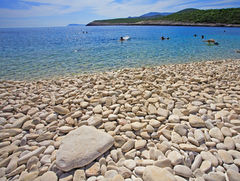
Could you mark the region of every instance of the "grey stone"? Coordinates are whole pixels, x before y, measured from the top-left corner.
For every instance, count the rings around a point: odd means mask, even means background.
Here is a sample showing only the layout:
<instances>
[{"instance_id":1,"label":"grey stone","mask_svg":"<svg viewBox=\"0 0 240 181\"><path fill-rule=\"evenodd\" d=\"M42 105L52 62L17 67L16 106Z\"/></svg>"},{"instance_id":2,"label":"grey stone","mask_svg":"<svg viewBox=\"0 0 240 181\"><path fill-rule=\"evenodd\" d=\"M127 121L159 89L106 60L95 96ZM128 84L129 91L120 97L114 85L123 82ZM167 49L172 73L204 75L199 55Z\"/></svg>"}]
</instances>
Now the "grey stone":
<instances>
[{"instance_id":1,"label":"grey stone","mask_svg":"<svg viewBox=\"0 0 240 181\"><path fill-rule=\"evenodd\" d=\"M203 160L207 160L211 162L211 165L216 167L217 165L218 167L218 160L212 153L208 151L209 152L203 151L200 153Z\"/></svg>"},{"instance_id":2,"label":"grey stone","mask_svg":"<svg viewBox=\"0 0 240 181\"><path fill-rule=\"evenodd\" d=\"M129 140L124 144L123 145L121 148L123 152L127 152L131 150L134 146L135 145L135 141L131 139Z\"/></svg>"},{"instance_id":3,"label":"grey stone","mask_svg":"<svg viewBox=\"0 0 240 181\"><path fill-rule=\"evenodd\" d=\"M221 131L218 127L216 127L212 128L209 132L209 135L213 138L215 138L221 141L224 141L224 137Z\"/></svg>"},{"instance_id":4,"label":"grey stone","mask_svg":"<svg viewBox=\"0 0 240 181\"><path fill-rule=\"evenodd\" d=\"M59 114L63 114L64 115L69 113L70 111L66 108L63 107L59 105L54 107L54 111L58 113Z\"/></svg>"},{"instance_id":5,"label":"grey stone","mask_svg":"<svg viewBox=\"0 0 240 181\"><path fill-rule=\"evenodd\" d=\"M177 181L173 174L172 173L168 171L169 170L165 168L161 168L154 166L147 166L145 170L144 171L143 176L143 180L146 181Z\"/></svg>"},{"instance_id":6,"label":"grey stone","mask_svg":"<svg viewBox=\"0 0 240 181\"><path fill-rule=\"evenodd\" d=\"M225 150L218 150L218 154L224 163L229 164L233 163L233 159L231 154Z\"/></svg>"},{"instance_id":7,"label":"grey stone","mask_svg":"<svg viewBox=\"0 0 240 181\"><path fill-rule=\"evenodd\" d=\"M47 147L44 146L40 147L37 149L25 155L20 158L19 157L18 164L28 163L27 162L31 157L40 155L46 148Z\"/></svg>"},{"instance_id":8,"label":"grey stone","mask_svg":"<svg viewBox=\"0 0 240 181\"><path fill-rule=\"evenodd\" d=\"M174 165L174 166L183 162L183 157L180 153L176 151L173 151L169 153L168 156L167 156L170 161L171 161L172 165Z\"/></svg>"},{"instance_id":9,"label":"grey stone","mask_svg":"<svg viewBox=\"0 0 240 181\"><path fill-rule=\"evenodd\" d=\"M229 181L239 181L240 177L240 173L237 172L231 169L227 170L227 175L229 179Z\"/></svg>"},{"instance_id":10,"label":"grey stone","mask_svg":"<svg viewBox=\"0 0 240 181\"><path fill-rule=\"evenodd\" d=\"M199 117L195 115L190 115L189 118L189 122L192 127L200 128L201 127L205 127L205 122Z\"/></svg>"},{"instance_id":11,"label":"grey stone","mask_svg":"<svg viewBox=\"0 0 240 181\"><path fill-rule=\"evenodd\" d=\"M205 180L206 181L225 181L225 174L221 172L212 172L208 173L208 174L203 176Z\"/></svg>"},{"instance_id":12,"label":"grey stone","mask_svg":"<svg viewBox=\"0 0 240 181\"><path fill-rule=\"evenodd\" d=\"M198 154L195 158L193 164L192 162L191 170L194 171L198 168L199 168L202 162L202 158L200 154Z\"/></svg>"},{"instance_id":13,"label":"grey stone","mask_svg":"<svg viewBox=\"0 0 240 181\"><path fill-rule=\"evenodd\" d=\"M86 179L85 173L84 170L79 169L74 172L73 181L85 181Z\"/></svg>"},{"instance_id":14,"label":"grey stone","mask_svg":"<svg viewBox=\"0 0 240 181\"><path fill-rule=\"evenodd\" d=\"M52 171L47 171L47 172L43 174L43 175L38 178L40 178L39 181L51 181L49 180L53 181L57 181L58 179L56 173L55 173Z\"/></svg>"},{"instance_id":15,"label":"grey stone","mask_svg":"<svg viewBox=\"0 0 240 181\"><path fill-rule=\"evenodd\" d=\"M176 165L174 168L175 173L178 175L189 178L190 177L192 176L192 172L191 169L184 165Z\"/></svg>"}]
</instances>

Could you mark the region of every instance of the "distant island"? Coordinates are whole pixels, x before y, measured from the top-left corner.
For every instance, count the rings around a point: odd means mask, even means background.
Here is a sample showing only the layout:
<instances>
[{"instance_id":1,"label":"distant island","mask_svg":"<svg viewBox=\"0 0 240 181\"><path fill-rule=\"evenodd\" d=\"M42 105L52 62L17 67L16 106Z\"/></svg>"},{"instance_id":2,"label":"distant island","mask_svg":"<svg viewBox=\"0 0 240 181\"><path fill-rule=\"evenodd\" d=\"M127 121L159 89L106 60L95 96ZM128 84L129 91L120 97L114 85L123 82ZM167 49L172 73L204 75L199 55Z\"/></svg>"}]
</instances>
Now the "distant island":
<instances>
[{"instance_id":1,"label":"distant island","mask_svg":"<svg viewBox=\"0 0 240 181\"><path fill-rule=\"evenodd\" d=\"M217 9L201 10L199 9L189 8L173 13L163 13L151 12L138 17L118 18L114 19L100 20L96 20L87 24L86 26L101 26L122 25L165 25L172 26L170 25L177 26L223 26L236 27L240 27L240 8Z\"/></svg>"}]
</instances>

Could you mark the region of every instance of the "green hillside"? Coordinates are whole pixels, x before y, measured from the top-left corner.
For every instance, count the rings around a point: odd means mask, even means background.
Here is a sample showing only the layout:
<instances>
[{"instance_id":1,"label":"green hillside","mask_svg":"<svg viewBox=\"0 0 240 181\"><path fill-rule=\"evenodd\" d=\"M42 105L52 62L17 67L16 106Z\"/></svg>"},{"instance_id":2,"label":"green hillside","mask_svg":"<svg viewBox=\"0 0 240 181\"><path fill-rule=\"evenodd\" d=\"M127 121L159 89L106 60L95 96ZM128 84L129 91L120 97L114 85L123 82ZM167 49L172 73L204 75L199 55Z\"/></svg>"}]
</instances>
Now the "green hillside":
<instances>
[{"instance_id":1,"label":"green hillside","mask_svg":"<svg viewBox=\"0 0 240 181\"><path fill-rule=\"evenodd\" d=\"M118 24L123 23L130 24L134 24L140 22L142 23L152 21L150 22L165 21L177 22L198 23L213 23L234 24L240 24L240 8L219 9L217 9L201 10L192 8L188 8L175 13L171 14L167 16L157 16L145 18L140 17L134 18L123 18L104 20L97 20L91 23L101 23Z\"/></svg>"},{"instance_id":2,"label":"green hillside","mask_svg":"<svg viewBox=\"0 0 240 181\"><path fill-rule=\"evenodd\" d=\"M201 23L217 23L236 24L240 24L240 8L231 8L229 9L218 9L204 10L200 10L184 11L175 13L168 16L159 18L159 19L163 20L176 21L184 22Z\"/></svg>"}]
</instances>

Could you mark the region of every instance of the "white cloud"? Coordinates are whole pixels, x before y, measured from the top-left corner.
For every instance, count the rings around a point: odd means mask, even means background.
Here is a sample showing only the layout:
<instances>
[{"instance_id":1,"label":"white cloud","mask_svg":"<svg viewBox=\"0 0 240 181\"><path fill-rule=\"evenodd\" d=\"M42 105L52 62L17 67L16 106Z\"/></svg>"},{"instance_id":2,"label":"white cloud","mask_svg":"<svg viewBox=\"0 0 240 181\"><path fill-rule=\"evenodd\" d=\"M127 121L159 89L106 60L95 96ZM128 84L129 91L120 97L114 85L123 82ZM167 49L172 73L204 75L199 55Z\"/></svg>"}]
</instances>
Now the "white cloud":
<instances>
[{"instance_id":1,"label":"white cloud","mask_svg":"<svg viewBox=\"0 0 240 181\"><path fill-rule=\"evenodd\" d=\"M76 12L80 12L84 9L87 8L91 9L94 14L111 18L118 17L136 16L145 13L154 11L161 12L170 12L177 11L182 9L191 7L200 8L210 8L224 7L228 3L238 2L238 0L222 0L218 1L214 0L210 0L206 3L207 2L198 2L191 0L160 0L156 2L152 3L147 3L147 1L141 0L126 0L119 2L112 0L23 0L20 2L29 2L42 3L39 5L27 5L30 7L27 9L12 9L0 8L0 17L20 18L23 17L35 17L46 16L59 15Z\"/></svg>"}]
</instances>

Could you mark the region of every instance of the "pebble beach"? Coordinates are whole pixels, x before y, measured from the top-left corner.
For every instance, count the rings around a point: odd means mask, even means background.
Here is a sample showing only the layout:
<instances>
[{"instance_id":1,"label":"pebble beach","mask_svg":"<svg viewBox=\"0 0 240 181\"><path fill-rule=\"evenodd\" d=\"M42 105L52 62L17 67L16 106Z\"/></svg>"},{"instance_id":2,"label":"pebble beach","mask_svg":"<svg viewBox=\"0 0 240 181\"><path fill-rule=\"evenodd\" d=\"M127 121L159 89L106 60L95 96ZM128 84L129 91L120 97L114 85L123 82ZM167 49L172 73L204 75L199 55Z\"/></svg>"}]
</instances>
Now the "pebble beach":
<instances>
[{"instance_id":1,"label":"pebble beach","mask_svg":"<svg viewBox=\"0 0 240 181\"><path fill-rule=\"evenodd\" d=\"M22 81L0 81L0 181L90 181L240 181L240 59L198 62L182 64L171 64L152 67L128 68L114 71L57 78L46 80Z\"/></svg>"}]
</instances>

